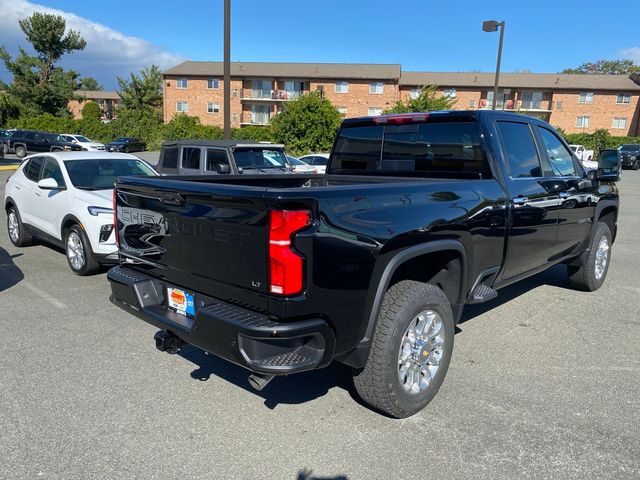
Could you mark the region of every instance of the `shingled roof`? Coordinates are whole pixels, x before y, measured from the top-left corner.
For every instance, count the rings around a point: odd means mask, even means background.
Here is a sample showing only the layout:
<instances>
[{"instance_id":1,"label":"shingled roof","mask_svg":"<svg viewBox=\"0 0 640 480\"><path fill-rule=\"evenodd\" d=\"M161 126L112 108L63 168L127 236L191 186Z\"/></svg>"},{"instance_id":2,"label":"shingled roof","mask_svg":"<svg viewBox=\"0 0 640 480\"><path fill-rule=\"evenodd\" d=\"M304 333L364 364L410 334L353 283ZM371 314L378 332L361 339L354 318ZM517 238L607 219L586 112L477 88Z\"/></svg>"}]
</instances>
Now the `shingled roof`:
<instances>
[{"instance_id":1,"label":"shingled roof","mask_svg":"<svg viewBox=\"0 0 640 480\"><path fill-rule=\"evenodd\" d=\"M120 100L119 94L115 91L102 91L78 90L74 92L77 96L93 100L101 100L105 99L112 100Z\"/></svg>"},{"instance_id":2,"label":"shingled roof","mask_svg":"<svg viewBox=\"0 0 640 480\"><path fill-rule=\"evenodd\" d=\"M640 91L640 85L632 80L629 76L621 75L554 74L548 73L504 73L500 75L499 86L503 88L529 88L554 90L565 89L613 90L620 91ZM494 73L466 72L402 72L400 79L400 86L407 86L437 85L443 87L472 87L489 88L494 86Z\"/></svg>"},{"instance_id":3,"label":"shingled roof","mask_svg":"<svg viewBox=\"0 0 640 480\"><path fill-rule=\"evenodd\" d=\"M282 63L260 62L231 62L231 75L235 77L283 77L307 79L317 78L374 79L400 79L401 64L357 64L335 63ZM166 75L205 76L223 76L223 62L186 61L163 72Z\"/></svg>"}]
</instances>

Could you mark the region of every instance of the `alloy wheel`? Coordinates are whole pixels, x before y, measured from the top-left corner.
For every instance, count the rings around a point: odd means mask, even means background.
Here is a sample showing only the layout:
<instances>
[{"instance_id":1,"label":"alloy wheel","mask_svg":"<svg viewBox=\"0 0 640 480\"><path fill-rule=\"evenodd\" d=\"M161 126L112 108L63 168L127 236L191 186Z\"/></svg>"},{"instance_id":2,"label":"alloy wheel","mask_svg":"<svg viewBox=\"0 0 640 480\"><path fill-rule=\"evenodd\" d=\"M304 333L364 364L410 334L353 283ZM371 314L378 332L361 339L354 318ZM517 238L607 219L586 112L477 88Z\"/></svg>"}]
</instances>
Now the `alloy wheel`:
<instances>
[{"instance_id":1,"label":"alloy wheel","mask_svg":"<svg viewBox=\"0 0 640 480\"><path fill-rule=\"evenodd\" d=\"M78 271L81 270L85 263L85 256L84 247L81 239L79 235L73 230L68 236L67 241L67 255L69 262L74 270Z\"/></svg>"}]
</instances>

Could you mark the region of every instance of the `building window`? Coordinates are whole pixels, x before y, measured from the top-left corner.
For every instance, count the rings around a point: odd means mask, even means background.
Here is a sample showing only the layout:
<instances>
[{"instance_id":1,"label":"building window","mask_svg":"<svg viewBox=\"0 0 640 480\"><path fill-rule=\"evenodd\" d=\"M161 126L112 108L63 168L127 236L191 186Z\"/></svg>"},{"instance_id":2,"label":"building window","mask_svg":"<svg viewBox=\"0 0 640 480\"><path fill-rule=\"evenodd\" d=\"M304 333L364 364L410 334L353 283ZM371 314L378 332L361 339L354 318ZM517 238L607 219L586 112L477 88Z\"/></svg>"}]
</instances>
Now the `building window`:
<instances>
[{"instance_id":1,"label":"building window","mask_svg":"<svg viewBox=\"0 0 640 480\"><path fill-rule=\"evenodd\" d=\"M232 93L233 95L233 97L237 97L238 95L238 89L233 89Z\"/></svg>"},{"instance_id":2,"label":"building window","mask_svg":"<svg viewBox=\"0 0 640 480\"><path fill-rule=\"evenodd\" d=\"M347 107L343 106L340 106L336 108L341 115L346 116L347 114Z\"/></svg>"},{"instance_id":3,"label":"building window","mask_svg":"<svg viewBox=\"0 0 640 480\"><path fill-rule=\"evenodd\" d=\"M378 116L382 114L382 108L376 107L369 107L368 110L368 115L371 116Z\"/></svg>"},{"instance_id":4,"label":"building window","mask_svg":"<svg viewBox=\"0 0 640 480\"><path fill-rule=\"evenodd\" d=\"M181 101L177 101L179 102L176 102L176 112L180 112L185 113L189 111L188 108L188 102Z\"/></svg>"},{"instance_id":5,"label":"building window","mask_svg":"<svg viewBox=\"0 0 640 480\"><path fill-rule=\"evenodd\" d=\"M521 109L529 109L538 110L541 108L541 104L543 95L543 92L523 91L521 95Z\"/></svg>"},{"instance_id":6,"label":"building window","mask_svg":"<svg viewBox=\"0 0 640 480\"><path fill-rule=\"evenodd\" d=\"M624 93L626 94L617 94L616 103L619 104L629 104L631 101L631 96L632 95Z\"/></svg>"},{"instance_id":7,"label":"building window","mask_svg":"<svg viewBox=\"0 0 640 480\"><path fill-rule=\"evenodd\" d=\"M581 92L579 96L579 103L584 104L589 104L593 103L593 96L594 96L593 92Z\"/></svg>"},{"instance_id":8,"label":"building window","mask_svg":"<svg viewBox=\"0 0 640 480\"><path fill-rule=\"evenodd\" d=\"M617 129L623 129L627 128L627 118L625 117L614 117L613 120L612 128Z\"/></svg>"},{"instance_id":9,"label":"building window","mask_svg":"<svg viewBox=\"0 0 640 480\"><path fill-rule=\"evenodd\" d=\"M176 88L180 89L184 89L188 88L188 79L184 78L180 79L179 78L176 82Z\"/></svg>"},{"instance_id":10,"label":"building window","mask_svg":"<svg viewBox=\"0 0 640 480\"><path fill-rule=\"evenodd\" d=\"M581 128L588 128L590 125L590 117L588 116L577 116L575 126Z\"/></svg>"},{"instance_id":11,"label":"building window","mask_svg":"<svg viewBox=\"0 0 640 480\"><path fill-rule=\"evenodd\" d=\"M348 93L349 91L349 83L346 81L340 81L335 83L335 92L338 93Z\"/></svg>"},{"instance_id":12,"label":"building window","mask_svg":"<svg viewBox=\"0 0 640 480\"><path fill-rule=\"evenodd\" d=\"M285 81L285 90L284 95L287 100L292 100L300 98L304 93L304 82L300 81Z\"/></svg>"},{"instance_id":13,"label":"building window","mask_svg":"<svg viewBox=\"0 0 640 480\"><path fill-rule=\"evenodd\" d=\"M457 97L457 93L455 88L447 88L443 90L443 95L448 98L453 99Z\"/></svg>"},{"instance_id":14,"label":"building window","mask_svg":"<svg viewBox=\"0 0 640 480\"><path fill-rule=\"evenodd\" d=\"M421 93L421 88L417 87L415 87L410 89L409 94L410 99L415 99L419 97Z\"/></svg>"},{"instance_id":15,"label":"building window","mask_svg":"<svg viewBox=\"0 0 640 480\"><path fill-rule=\"evenodd\" d=\"M218 89L219 87L219 80L217 79L208 79L207 82L207 88L210 89Z\"/></svg>"},{"instance_id":16,"label":"building window","mask_svg":"<svg viewBox=\"0 0 640 480\"><path fill-rule=\"evenodd\" d=\"M219 113L219 104L217 103L208 103L207 106L207 112L210 113Z\"/></svg>"},{"instance_id":17,"label":"building window","mask_svg":"<svg viewBox=\"0 0 640 480\"><path fill-rule=\"evenodd\" d=\"M383 87L383 82L371 82L370 85L370 89L369 93L372 94L382 94L384 86Z\"/></svg>"},{"instance_id":18,"label":"building window","mask_svg":"<svg viewBox=\"0 0 640 480\"><path fill-rule=\"evenodd\" d=\"M469 104L469 108L475 108L475 99L470 99Z\"/></svg>"},{"instance_id":19,"label":"building window","mask_svg":"<svg viewBox=\"0 0 640 480\"><path fill-rule=\"evenodd\" d=\"M558 110L562 111L563 107L563 101L556 101L555 104L555 109Z\"/></svg>"}]
</instances>

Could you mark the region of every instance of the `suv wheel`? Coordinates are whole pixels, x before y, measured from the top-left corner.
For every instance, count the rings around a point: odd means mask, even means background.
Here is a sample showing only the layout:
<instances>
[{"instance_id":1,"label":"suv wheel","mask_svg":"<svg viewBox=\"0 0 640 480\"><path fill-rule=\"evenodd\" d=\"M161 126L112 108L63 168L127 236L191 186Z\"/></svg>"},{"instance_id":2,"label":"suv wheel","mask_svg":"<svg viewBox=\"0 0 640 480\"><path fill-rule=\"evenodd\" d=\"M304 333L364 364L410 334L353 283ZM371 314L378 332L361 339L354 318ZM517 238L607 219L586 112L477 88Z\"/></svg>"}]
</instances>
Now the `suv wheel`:
<instances>
[{"instance_id":1,"label":"suv wheel","mask_svg":"<svg viewBox=\"0 0 640 480\"><path fill-rule=\"evenodd\" d=\"M76 225L74 225L67 230L65 241L65 249L68 262L72 271L78 275L83 276L89 275L98 271L100 266L94 256L89 242L83 230Z\"/></svg>"},{"instance_id":2,"label":"suv wheel","mask_svg":"<svg viewBox=\"0 0 640 480\"><path fill-rule=\"evenodd\" d=\"M640 159L636 159L634 163L632 164L632 168L633 170L637 170L640 169Z\"/></svg>"},{"instance_id":3,"label":"suv wheel","mask_svg":"<svg viewBox=\"0 0 640 480\"><path fill-rule=\"evenodd\" d=\"M9 152L9 148L8 144L4 143L3 142L2 147L4 154L8 154Z\"/></svg>"},{"instance_id":4,"label":"suv wheel","mask_svg":"<svg viewBox=\"0 0 640 480\"><path fill-rule=\"evenodd\" d=\"M582 265L567 265L570 286L575 289L585 291L594 291L600 288L606 279L610 262L612 239L610 230L607 224L599 221L596 226L595 233L589 246L590 252L588 256Z\"/></svg>"},{"instance_id":5,"label":"suv wheel","mask_svg":"<svg viewBox=\"0 0 640 480\"><path fill-rule=\"evenodd\" d=\"M7 228L9 237L11 241L15 246L20 247L26 246L30 244L32 240L31 236L25 229L20 216L16 207L12 206L7 210Z\"/></svg>"},{"instance_id":6,"label":"suv wheel","mask_svg":"<svg viewBox=\"0 0 640 480\"><path fill-rule=\"evenodd\" d=\"M434 398L444 379L451 359L454 340L454 319L448 299L439 287L414 281L402 281L391 287L385 295L366 366L354 375L354 384L359 395L370 406L393 417L403 418L413 415L422 409Z\"/></svg>"},{"instance_id":7,"label":"suv wheel","mask_svg":"<svg viewBox=\"0 0 640 480\"><path fill-rule=\"evenodd\" d=\"M27 155L27 151L26 147L25 147L21 145L15 147L15 154L16 154L18 158L23 158Z\"/></svg>"}]
</instances>

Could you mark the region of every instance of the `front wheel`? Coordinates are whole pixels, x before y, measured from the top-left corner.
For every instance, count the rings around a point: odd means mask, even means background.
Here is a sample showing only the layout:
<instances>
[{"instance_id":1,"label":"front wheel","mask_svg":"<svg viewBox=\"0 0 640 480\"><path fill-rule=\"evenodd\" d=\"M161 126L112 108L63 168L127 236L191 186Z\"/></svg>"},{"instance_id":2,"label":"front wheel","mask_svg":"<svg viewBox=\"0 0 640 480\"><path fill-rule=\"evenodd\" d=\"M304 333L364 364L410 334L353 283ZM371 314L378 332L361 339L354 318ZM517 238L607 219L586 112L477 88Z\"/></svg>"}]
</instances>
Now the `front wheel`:
<instances>
[{"instance_id":1,"label":"front wheel","mask_svg":"<svg viewBox=\"0 0 640 480\"><path fill-rule=\"evenodd\" d=\"M65 240L65 250L69 266L74 273L81 276L86 276L97 272L100 267L93 254L89 241L84 232L77 225L73 225L67 232Z\"/></svg>"},{"instance_id":2,"label":"front wheel","mask_svg":"<svg viewBox=\"0 0 640 480\"><path fill-rule=\"evenodd\" d=\"M27 150L24 146L20 145L20 146L15 147L15 153L17 157L22 159L23 158L27 155Z\"/></svg>"},{"instance_id":3,"label":"front wheel","mask_svg":"<svg viewBox=\"0 0 640 480\"><path fill-rule=\"evenodd\" d=\"M354 384L359 395L370 406L395 418L405 418L422 410L436 395L445 377L452 355L454 340L454 320L450 304L442 290L435 286L414 281L401 281L393 286L386 292L365 368L354 375Z\"/></svg>"},{"instance_id":4,"label":"front wheel","mask_svg":"<svg viewBox=\"0 0 640 480\"><path fill-rule=\"evenodd\" d=\"M607 275L610 262L612 239L611 231L606 223L598 222L596 226L595 233L589 246L590 250L588 255L581 265L567 265L570 286L575 289L585 291L594 291L600 288L603 284Z\"/></svg>"},{"instance_id":5,"label":"front wheel","mask_svg":"<svg viewBox=\"0 0 640 480\"><path fill-rule=\"evenodd\" d=\"M637 160L633 163L632 168L633 170L637 170L640 169L640 160Z\"/></svg>"}]
</instances>

